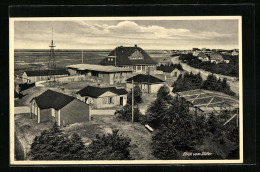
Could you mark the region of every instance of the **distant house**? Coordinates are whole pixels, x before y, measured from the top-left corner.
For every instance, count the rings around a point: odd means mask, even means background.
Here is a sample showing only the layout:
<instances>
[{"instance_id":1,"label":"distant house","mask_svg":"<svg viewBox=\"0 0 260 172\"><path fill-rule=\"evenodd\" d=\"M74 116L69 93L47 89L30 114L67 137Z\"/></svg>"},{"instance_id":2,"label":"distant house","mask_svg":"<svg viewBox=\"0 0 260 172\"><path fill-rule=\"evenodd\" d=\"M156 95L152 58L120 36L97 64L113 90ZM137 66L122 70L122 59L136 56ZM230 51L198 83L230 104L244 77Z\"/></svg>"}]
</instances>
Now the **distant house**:
<instances>
[{"instance_id":1,"label":"distant house","mask_svg":"<svg viewBox=\"0 0 260 172\"><path fill-rule=\"evenodd\" d=\"M89 107L87 104L71 96L70 96L50 90L48 90L43 93L37 97L35 97L31 100L30 109L30 117L36 119L38 123L46 122L50 121L57 122L58 126L66 126L64 125L80 122L86 121L90 121L91 117Z\"/></svg>"},{"instance_id":2,"label":"distant house","mask_svg":"<svg viewBox=\"0 0 260 172\"><path fill-rule=\"evenodd\" d=\"M56 70L42 70L28 71L24 71L24 73L22 75L22 81L25 83L34 83L36 82L50 79L50 75L57 77L69 76L68 75L68 73L66 69L58 69Z\"/></svg>"},{"instance_id":3,"label":"distant house","mask_svg":"<svg viewBox=\"0 0 260 172\"><path fill-rule=\"evenodd\" d=\"M151 75L138 74L138 75L132 77L126 80L127 81L127 85L126 85L128 89L132 88L132 79L134 83L134 86L139 86L142 91L142 92L149 93L156 93L159 89L160 87L164 85L165 81L162 80Z\"/></svg>"},{"instance_id":4,"label":"distant house","mask_svg":"<svg viewBox=\"0 0 260 172\"><path fill-rule=\"evenodd\" d=\"M224 60L221 54L215 53L213 53L210 55L210 59L211 63L216 63L217 64L224 61Z\"/></svg>"},{"instance_id":5,"label":"distant house","mask_svg":"<svg viewBox=\"0 0 260 172\"><path fill-rule=\"evenodd\" d=\"M172 77L180 77L178 76L182 74L182 75L187 72L184 70L180 70L182 69L175 68L174 71L173 69L171 73L170 73Z\"/></svg>"},{"instance_id":6,"label":"distant house","mask_svg":"<svg viewBox=\"0 0 260 172\"><path fill-rule=\"evenodd\" d=\"M204 62L209 61L209 59L207 55L202 52L201 51L198 55L198 59Z\"/></svg>"},{"instance_id":7,"label":"distant house","mask_svg":"<svg viewBox=\"0 0 260 172\"><path fill-rule=\"evenodd\" d=\"M161 65L171 65L172 63L171 57L163 57L165 58L160 58L158 62L158 66Z\"/></svg>"},{"instance_id":8,"label":"distant house","mask_svg":"<svg viewBox=\"0 0 260 172\"><path fill-rule=\"evenodd\" d=\"M117 47L112 51L109 53L107 57L102 60L99 64L104 65L116 66L120 67L129 68L133 69L133 72L138 73L146 73L148 70L148 68L152 71L156 69L157 62L150 57L150 55L141 48L136 45L133 47L122 47L124 46Z\"/></svg>"},{"instance_id":9,"label":"distant house","mask_svg":"<svg viewBox=\"0 0 260 172\"><path fill-rule=\"evenodd\" d=\"M193 56L198 56L200 52L199 50L194 50L196 51L193 51L192 55L193 53Z\"/></svg>"},{"instance_id":10,"label":"distant house","mask_svg":"<svg viewBox=\"0 0 260 172\"><path fill-rule=\"evenodd\" d=\"M126 104L127 100L127 94L128 92L124 89L118 89L114 87L107 87L103 88L101 87L87 86L76 93L78 99L86 103L91 105L94 108L102 108L118 106L123 106Z\"/></svg>"},{"instance_id":11,"label":"distant house","mask_svg":"<svg viewBox=\"0 0 260 172\"><path fill-rule=\"evenodd\" d=\"M90 64L74 64L76 65L72 65L66 66L70 75L79 75L92 76L101 78L104 82L110 84L108 85L112 85L118 83L123 83L127 82L125 80L130 77L132 76L132 70L128 68L119 67L109 66L98 65Z\"/></svg>"},{"instance_id":12,"label":"distant house","mask_svg":"<svg viewBox=\"0 0 260 172\"><path fill-rule=\"evenodd\" d=\"M235 50L233 51L232 51L231 55L234 56L236 56L240 54Z\"/></svg>"}]
</instances>

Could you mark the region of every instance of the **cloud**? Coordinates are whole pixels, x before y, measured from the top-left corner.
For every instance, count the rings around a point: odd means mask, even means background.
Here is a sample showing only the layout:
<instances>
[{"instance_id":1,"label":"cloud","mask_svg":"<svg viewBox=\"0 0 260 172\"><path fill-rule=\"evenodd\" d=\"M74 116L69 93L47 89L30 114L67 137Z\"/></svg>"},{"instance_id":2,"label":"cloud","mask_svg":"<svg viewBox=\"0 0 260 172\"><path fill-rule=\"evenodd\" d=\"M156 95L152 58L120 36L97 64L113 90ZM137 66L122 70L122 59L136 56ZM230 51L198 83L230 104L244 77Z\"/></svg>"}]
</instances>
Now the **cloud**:
<instances>
[{"instance_id":1,"label":"cloud","mask_svg":"<svg viewBox=\"0 0 260 172\"><path fill-rule=\"evenodd\" d=\"M51 38L51 27L54 27L54 39L58 47L62 48L69 47L73 44L76 47L81 48L96 47L102 49L102 46L114 48L114 46L130 44L132 45L137 43L151 48L152 44L155 48L162 48L174 46L178 46L182 47L186 45L193 46L198 46L199 43L204 45L223 44L237 45L237 35L227 33L212 31L208 28L204 30L196 31L189 28L176 28L172 27L168 28L158 24L138 24L134 21L66 21L46 22L40 21L42 22L33 22L17 23L15 26L15 47L23 48L24 45L28 45L42 47L45 43L47 48Z\"/></svg>"}]
</instances>

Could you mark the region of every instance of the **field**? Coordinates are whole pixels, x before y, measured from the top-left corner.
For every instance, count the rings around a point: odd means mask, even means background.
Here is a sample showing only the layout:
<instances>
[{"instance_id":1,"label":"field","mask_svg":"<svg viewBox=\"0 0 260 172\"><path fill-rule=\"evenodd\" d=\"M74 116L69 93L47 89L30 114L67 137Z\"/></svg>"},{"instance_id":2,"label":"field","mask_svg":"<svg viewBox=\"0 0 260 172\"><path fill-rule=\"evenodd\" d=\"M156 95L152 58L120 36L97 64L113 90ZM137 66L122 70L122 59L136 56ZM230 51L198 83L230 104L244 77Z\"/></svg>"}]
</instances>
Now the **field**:
<instances>
[{"instance_id":1,"label":"field","mask_svg":"<svg viewBox=\"0 0 260 172\"><path fill-rule=\"evenodd\" d=\"M66 133L70 135L76 132L81 137L83 142L86 146L90 144L92 140L96 137L97 134L104 134L111 133L113 129L118 129L122 134L131 138L130 154L134 159L139 160L141 159L146 160L150 160L155 159L151 152L151 148L150 144L152 135L148 130L146 130L144 126L139 123L134 123L122 121L118 121L115 116L94 116L92 121L72 124L68 126L61 129ZM21 144L17 144L17 149L21 150L23 148L25 149L25 153L29 153L31 143L32 143L35 136L39 135L43 130L48 129L53 126L51 122L38 124L35 119L30 119L29 114L18 114L20 115L15 115L15 119L16 135L19 140Z\"/></svg>"},{"instance_id":2,"label":"field","mask_svg":"<svg viewBox=\"0 0 260 172\"><path fill-rule=\"evenodd\" d=\"M83 57L83 61L84 63L93 64L97 64L109 54L111 50L62 50L56 49L55 52L56 64L57 68L64 68L68 65L82 63L82 55ZM31 70L48 69L49 51L48 49L45 50L15 50L14 53L14 63L15 75L21 75L24 70ZM161 50L148 50L147 53L156 61L157 61L161 58L166 57L170 57L168 56L172 55Z\"/></svg>"}]
</instances>

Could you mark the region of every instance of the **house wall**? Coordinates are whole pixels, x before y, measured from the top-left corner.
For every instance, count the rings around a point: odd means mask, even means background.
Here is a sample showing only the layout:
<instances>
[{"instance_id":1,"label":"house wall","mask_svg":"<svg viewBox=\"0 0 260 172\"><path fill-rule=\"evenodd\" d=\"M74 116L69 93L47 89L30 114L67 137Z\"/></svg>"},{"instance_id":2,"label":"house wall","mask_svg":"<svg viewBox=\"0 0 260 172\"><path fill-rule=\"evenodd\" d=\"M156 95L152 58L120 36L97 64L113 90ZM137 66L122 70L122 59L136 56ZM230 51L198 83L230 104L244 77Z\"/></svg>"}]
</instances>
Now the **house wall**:
<instances>
[{"instance_id":1,"label":"house wall","mask_svg":"<svg viewBox=\"0 0 260 172\"><path fill-rule=\"evenodd\" d=\"M61 109L60 112L60 125L63 126L70 124L79 122L90 121L91 117L90 112L89 105L88 105L85 103L78 100L79 99L75 99Z\"/></svg>"},{"instance_id":2,"label":"house wall","mask_svg":"<svg viewBox=\"0 0 260 172\"><path fill-rule=\"evenodd\" d=\"M111 85L118 83L126 83L126 79L128 79L132 74L132 72L116 72L114 73L110 73L108 79L109 77L109 82L107 82Z\"/></svg>"},{"instance_id":3,"label":"house wall","mask_svg":"<svg viewBox=\"0 0 260 172\"><path fill-rule=\"evenodd\" d=\"M49 109L43 109L41 110L40 111L40 123L44 122L53 121L52 112L51 111L53 110Z\"/></svg>"},{"instance_id":4,"label":"house wall","mask_svg":"<svg viewBox=\"0 0 260 172\"><path fill-rule=\"evenodd\" d=\"M164 85L165 84L161 83L159 84L154 84L150 85L150 93L157 93L160 88L160 87Z\"/></svg>"}]
</instances>

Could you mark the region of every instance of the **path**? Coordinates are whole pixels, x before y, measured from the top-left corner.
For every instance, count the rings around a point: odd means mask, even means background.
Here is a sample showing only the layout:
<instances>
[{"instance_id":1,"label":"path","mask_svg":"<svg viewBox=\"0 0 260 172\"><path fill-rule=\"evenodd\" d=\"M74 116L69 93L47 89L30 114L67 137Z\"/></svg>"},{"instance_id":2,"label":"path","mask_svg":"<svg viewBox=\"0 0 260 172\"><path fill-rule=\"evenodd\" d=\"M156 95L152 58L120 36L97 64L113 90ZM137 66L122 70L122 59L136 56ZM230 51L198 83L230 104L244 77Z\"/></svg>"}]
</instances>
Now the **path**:
<instances>
[{"instance_id":1,"label":"path","mask_svg":"<svg viewBox=\"0 0 260 172\"><path fill-rule=\"evenodd\" d=\"M30 113L30 107L28 106L20 106L18 107L14 107L14 114L21 114Z\"/></svg>"},{"instance_id":2,"label":"path","mask_svg":"<svg viewBox=\"0 0 260 172\"><path fill-rule=\"evenodd\" d=\"M199 73L200 72L202 77L204 80L208 78L206 77L212 73L201 69L194 68L190 66L185 63L183 63L179 60L179 56L176 56L172 58L172 63L175 64L180 63L182 65L183 69L189 72L191 72L195 74ZM227 82L230 86L231 90L235 92L238 96L239 92L239 81L236 81L236 77L232 77L218 74L213 74L218 78L219 78L223 79L224 77L227 78Z\"/></svg>"}]
</instances>

